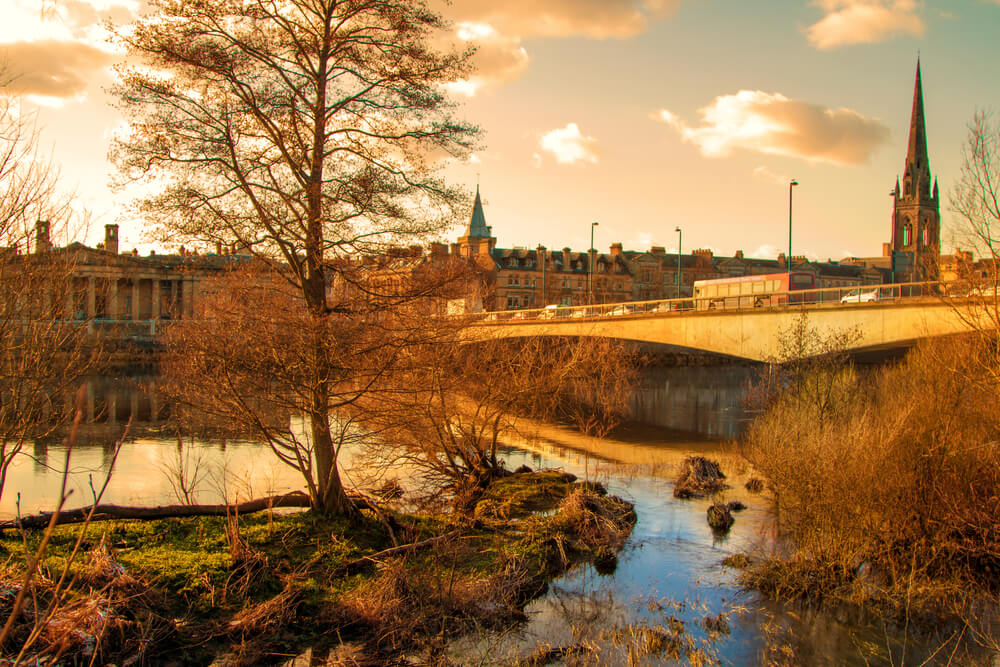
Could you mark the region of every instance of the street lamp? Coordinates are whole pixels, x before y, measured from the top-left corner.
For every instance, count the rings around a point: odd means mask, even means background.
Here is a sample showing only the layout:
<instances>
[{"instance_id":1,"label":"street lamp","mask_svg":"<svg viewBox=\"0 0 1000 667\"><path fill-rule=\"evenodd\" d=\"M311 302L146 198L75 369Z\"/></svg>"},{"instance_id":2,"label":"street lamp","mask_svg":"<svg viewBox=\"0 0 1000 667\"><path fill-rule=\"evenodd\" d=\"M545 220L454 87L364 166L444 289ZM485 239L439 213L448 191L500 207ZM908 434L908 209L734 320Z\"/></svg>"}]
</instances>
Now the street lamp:
<instances>
[{"instance_id":1,"label":"street lamp","mask_svg":"<svg viewBox=\"0 0 1000 667\"><path fill-rule=\"evenodd\" d=\"M681 275L682 267L681 259L682 249L682 231L679 226L674 229L678 234L678 245L677 268L677 276L675 294L675 298L680 298Z\"/></svg>"},{"instance_id":2,"label":"street lamp","mask_svg":"<svg viewBox=\"0 0 1000 667\"><path fill-rule=\"evenodd\" d=\"M600 224L594 221L591 225L591 238L590 249L588 259L589 278L588 283L588 305L593 305L593 281L594 259L595 248L594 247L594 228Z\"/></svg>"},{"instance_id":3,"label":"street lamp","mask_svg":"<svg viewBox=\"0 0 1000 667\"><path fill-rule=\"evenodd\" d=\"M791 279L792 265L792 204L793 188L799 184L794 178L790 180L789 187L789 236L788 249L787 266L789 275L789 279ZM791 288L791 284L789 281L789 289Z\"/></svg>"}]
</instances>

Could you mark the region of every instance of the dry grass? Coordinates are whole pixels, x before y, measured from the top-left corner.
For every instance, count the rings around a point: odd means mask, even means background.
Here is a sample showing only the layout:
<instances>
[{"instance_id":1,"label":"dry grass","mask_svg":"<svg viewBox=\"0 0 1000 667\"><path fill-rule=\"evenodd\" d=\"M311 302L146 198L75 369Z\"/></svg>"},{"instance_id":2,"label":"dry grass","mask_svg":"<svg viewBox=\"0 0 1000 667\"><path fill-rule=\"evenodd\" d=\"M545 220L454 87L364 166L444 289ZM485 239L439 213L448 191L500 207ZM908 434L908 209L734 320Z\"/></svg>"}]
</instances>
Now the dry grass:
<instances>
[{"instance_id":1,"label":"dry grass","mask_svg":"<svg viewBox=\"0 0 1000 667\"><path fill-rule=\"evenodd\" d=\"M921 618L933 624L944 618L965 619L975 598L1000 592L1000 408L996 370L990 367L990 352L974 339L952 339L919 346L900 365L867 374L837 363L817 364L794 376L790 386L751 427L742 452L773 489L779 538L765 557L746 570L745 582L779 596L831 598L865 605L883 614L911 622Z\"/></svg>"}]
</instances>

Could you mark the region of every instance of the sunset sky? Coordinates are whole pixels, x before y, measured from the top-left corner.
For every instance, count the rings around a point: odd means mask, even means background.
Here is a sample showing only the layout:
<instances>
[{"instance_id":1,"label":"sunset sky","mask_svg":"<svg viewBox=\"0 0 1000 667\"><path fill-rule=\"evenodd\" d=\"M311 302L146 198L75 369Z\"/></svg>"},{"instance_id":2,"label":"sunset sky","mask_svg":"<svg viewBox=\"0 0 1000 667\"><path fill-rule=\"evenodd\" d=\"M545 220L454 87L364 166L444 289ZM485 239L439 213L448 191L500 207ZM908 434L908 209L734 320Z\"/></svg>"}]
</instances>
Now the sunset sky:
<instances>
[{"instance_id":1,"label":"sunset sky","mask_svg":"<svg viewBox=\"0 0 1000 667\"><path fill-rule=\"evenodd\" d=\"M917 53L922 63L931 169L940 178L945 248L949 248L954 217L946 210L969 120L977 109L1000 109L997 65L1000 61L1000 0L455 0L442 11L455 22L455 40L478 43L479 74L452 87L462 117L484 128L483 147L469 163L449 166L450 179L473 190L480 181L488 220L501 246L588 247L591 221L599 221L595 246L605 249L615 240L632 249L677 245L676 226L683 228L684 250L706 247L718 252L774 257L787 243L789 177L799 180L794 202L795 252L822 259L878 254L889 233L890 188L903 167ZM38 105L43 145L62 168L62 180L95 215L88 241L100 240L105 222L121 223L121 248L156 248L108 187L111 170L106 158L109 136L122 122L106 93L114 60L100 23L107 18L124 23L143 9L141 0L0 0L0 52L28 106Z\"/></svg>"}]
</instances>

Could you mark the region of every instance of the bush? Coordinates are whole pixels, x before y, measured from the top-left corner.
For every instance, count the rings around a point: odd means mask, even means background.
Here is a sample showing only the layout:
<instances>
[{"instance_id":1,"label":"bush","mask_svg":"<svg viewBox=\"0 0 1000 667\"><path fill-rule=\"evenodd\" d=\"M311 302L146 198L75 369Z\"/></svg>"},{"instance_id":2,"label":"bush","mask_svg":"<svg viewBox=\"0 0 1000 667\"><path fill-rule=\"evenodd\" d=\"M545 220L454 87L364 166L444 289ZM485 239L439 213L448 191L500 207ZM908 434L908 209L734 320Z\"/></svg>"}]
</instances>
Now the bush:
<instances>
[{"instance_id":1,"label":"bush","mask_svg":"<svg viewBox=\"0 0 1000 667\"><path fill-rule=\"evenodd\" d=\"M927 342L914 349L900 365L865 373L843 363L815 364L793 378L750 428L741 451L770 484L774 497L782 558L766 560L748 571L748 581L757 586L791 595L825 594L860 602L880 597L892 609L903 609L918 593L935 606L943 602L954 610L970 602L968 591L994 593L1000 589L1000 418L998 369L991 365L989 343L969 337Z\"/></svg>"}]
</instances>

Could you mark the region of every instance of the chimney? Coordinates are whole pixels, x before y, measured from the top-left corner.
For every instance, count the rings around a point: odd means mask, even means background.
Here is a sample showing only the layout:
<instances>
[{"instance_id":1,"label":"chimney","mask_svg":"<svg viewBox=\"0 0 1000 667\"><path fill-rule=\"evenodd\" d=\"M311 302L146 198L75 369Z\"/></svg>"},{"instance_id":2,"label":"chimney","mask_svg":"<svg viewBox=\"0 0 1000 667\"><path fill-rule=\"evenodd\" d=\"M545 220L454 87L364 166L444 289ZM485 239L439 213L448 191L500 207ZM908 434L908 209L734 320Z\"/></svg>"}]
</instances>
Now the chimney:
<instances>
[{"instance_id":1,"label":"chimney","mask_svg":"<svg viewBox=\"0 0 1000 667\"><path fill-rule=\"evenodd\" d=\"M698 249L694 250L692 254L697 257L701 257L709 259L713 258L713 253L711 249Z\"/></svg>"},{"instance_id":2,"label":"chimney","mask_svg":"<svg viewBox=\"0 0 1000 667\"><path fill-rule=\"evenodd\" d=\"M437 242L433 242L430 248L431 252L431 256L436 258L441 257L446 257L448 254L448 246L445 244Z\"/></svg>"},{"instance_id":3,"label":"chimney","mask_svg":"<svg viewBox=\"0 0 1000 667\"><path fill-rule=\"evenodd\" d=\"M35 254L46 252L51 249L50 230L50 224L48 220L37 220L35 227Z\"/></svg>"},{"instance_id":4,"label":"chimney","mask_svg":"<svg viewBox=\"0 0 1000 667\"><path fill-rule=\"evenodd\" d=\"M665 255L665 247L659 246L653 246L650 250L650 254L655 255Z\"/></svg>"},{"instance_id":5,"label":"chimney","mask_svg":"<svg viewBox=\"0 0 1000 667\"><path fill-rule=\"evenodd\" d=\"M460 244L456 243L450 243L450 251L452 256L460 256Z\"/></svg>"},{"instance_id":6,"label":"chimney","mask_svg":"<svg viewBox=\"0 0 1000 667\"><path fill-rule=\"evenodd\" d=\"M222 256L223 252L223 245L221 242L217 242L216 245L216 255L221 256Z\"/></svg>"},{"instance_id":7,"label":"chimney","mask_svg":"<svg viewBox=\"0 0 1000 667\"><path fill-rule=\"evenodd\" d=\"M891 249L891 243L882 243L882 257L891 257L892 254Z\"/></svg>"},{"instance_id":8,"label":"chimney","mask_svg":"<svg viewBox=\"0 0 1000 667\"><path fill-rule=\"evenodd\" d=\"M778 254L777 260L778 264L782 266L786 266L786 256L783 252Z\"/></svg>"},{"instance_id":9,"label":"chimney","mask_svg":"<svg viewBox=\"0 0 1000 667\"><path fill-rule=\"evenodd\" d=\"M567 247L562 249L562 258L563 270L568 271L572 270L572 256L571 249Z\"/></svg>"},{"instance_id":10,"label":"chimney","mask_svg":"<svg viewBox=\"0 0 1000 667\"><path fill-rule=\"evenodd\" d=\"M623 244L619 242L611 244L610 249L610 254L614 257L620 257L623 253Z\"/></svg>"},{"instance_id":11,"label":"chimney","mask_svg":"<svg viewBox=\"0 0 1000 667\"><path fill-rule=\"evenodd\" d=\"M734 256L734 257L738 259L742 259L744 258L744 254L742 250L737 250Z\"/></svg>"},{"instance_id":12,"label":"chimney","mask_svg":"<svg viewBox=\"0 0 1000 667\"><path fill-rule=\"evenodd\" d=\"M104 249L109 252L116 255L118 254L118 236L119 226L116 224L107 224L105 227L105 234Z\"/></svg>"}]
</instances>

